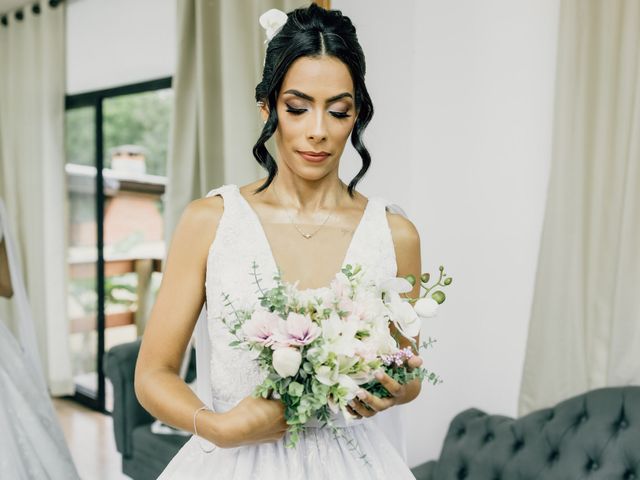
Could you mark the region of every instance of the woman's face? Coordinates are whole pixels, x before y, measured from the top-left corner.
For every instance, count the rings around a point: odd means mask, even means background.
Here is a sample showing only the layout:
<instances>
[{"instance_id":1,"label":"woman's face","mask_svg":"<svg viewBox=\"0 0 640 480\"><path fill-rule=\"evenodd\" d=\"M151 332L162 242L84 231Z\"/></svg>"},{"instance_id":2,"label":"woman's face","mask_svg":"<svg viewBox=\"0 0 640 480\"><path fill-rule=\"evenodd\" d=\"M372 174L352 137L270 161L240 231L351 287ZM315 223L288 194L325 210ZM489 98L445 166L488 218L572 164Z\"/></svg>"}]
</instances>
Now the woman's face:
<instances>
[{"instance_id":1,"label":"woman's face","mask_svg":"<svg viewBox=\"0 0 640 480\"><path fill-rule=\"evenodd\" d=\"M353 81L346 65L335 57L322 56L318 57L301 57L293 62L285 75L277 100L278 125L275 134L279 160L279 168L287 168L297 175L310 180L322 178L338 167L340 158L355 122L356 117ZM264 106L262 114L265 120L268 112ZM304 154L323 153L319 156L309 156Z\"/></svg>"}]
</instances>

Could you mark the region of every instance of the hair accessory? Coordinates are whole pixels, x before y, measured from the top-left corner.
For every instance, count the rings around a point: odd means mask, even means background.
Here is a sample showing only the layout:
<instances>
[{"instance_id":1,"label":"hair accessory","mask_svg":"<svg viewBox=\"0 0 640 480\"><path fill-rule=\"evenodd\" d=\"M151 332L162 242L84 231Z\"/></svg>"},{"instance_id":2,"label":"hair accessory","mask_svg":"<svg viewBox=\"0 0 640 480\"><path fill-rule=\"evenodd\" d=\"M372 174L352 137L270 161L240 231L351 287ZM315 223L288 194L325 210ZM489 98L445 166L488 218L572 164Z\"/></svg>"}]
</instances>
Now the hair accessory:
<instances>
[{"instance_id":1,"label":"hair accessory","mask_svg":"<svg viewBox=\"0 0 640 480\"><path fill-rule=\"evenodd\" d=\"M204 448L201 441L200 436L197 431L196 420L197 415L200 411L205 410L213 411L208 406L204 405L203 405L196 410L193 415L193 421L194 433L198 442L199 446L203 453L210 453L218 447L214 443L214 447L208 450Z\"/></svg>"},{"instance_id":2,"label":"hair accessory","mask_svg":"<svg viewBox=\"0 0 640 480\"><path fill-rule=\"evenodd\" d=\"M265 30L267 38L264 43L268 44L271 40L282 28L287 21L288 17L286 13L278 9L270 9L262 14L259 18L259 23Z\"/></svg>"}]
</instances>

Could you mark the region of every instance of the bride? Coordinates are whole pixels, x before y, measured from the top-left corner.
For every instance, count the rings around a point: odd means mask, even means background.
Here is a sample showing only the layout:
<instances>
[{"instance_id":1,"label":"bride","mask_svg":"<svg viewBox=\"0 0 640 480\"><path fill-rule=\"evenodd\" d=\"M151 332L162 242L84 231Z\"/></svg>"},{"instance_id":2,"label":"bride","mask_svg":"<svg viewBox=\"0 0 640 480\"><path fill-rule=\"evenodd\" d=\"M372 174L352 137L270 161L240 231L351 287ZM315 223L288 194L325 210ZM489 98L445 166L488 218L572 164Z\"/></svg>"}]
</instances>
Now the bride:
<instances>
[{"instance_id":1,"label":"bride","mask_svg":"<svg viewBox=\"0 0 640 480\"><path fill-rule=\"evenodd\" d=\"M370 461L364 464L341 438L334 437L328 428L311 428L303 433L295 448L285 448L286 427L283 404L277 400L252 397L251 393L259 381L257 367L246 351L230 349L226 333L213 313L222 308L221 290L245 298L256 295L250 274L251 261L257 258L266 271L263 280L280 267L283 281L310 290L325 287L348 261L358 260L379 274L420 277L420 238L413 224L403 216L388 212L390 204L380 197L367 198L354 189L372 162L361 138L374 110L364 82L365 60L351 20L337 11L328 11L313 4L286 14L272 10L260 18L269 39L261 83L256 88L256 98L265 125L252 153L268 173L268 177L240 188L232 184L216 187L204 198L191 202L183 213L171 243L161 287L145 331L136 367L135 386L139 401L152 415L169 424L196 433L168 464L160 478L291 479L363 479L414 478L403 458L401 440L389 438L375 421L416 398L421 389L418 379L402 385L384 374L379 380L393 396L381 399L369 393L354 399L348 410L355 420L345 427ZM206 386L198 397L179 376L180 363L195 328L196 332L199 382ZM364 163L358 175L346 186L338 176L340 159L349 136ZM273 136L277 147L277 162L268 152L264 143ZM207 313L204 324L196 323L205 301ZM409 360L409 368L419 367L422 361L417 355ZM418 282L408 296L418 297L420 286Z\"/></svg>"}]
</instances>

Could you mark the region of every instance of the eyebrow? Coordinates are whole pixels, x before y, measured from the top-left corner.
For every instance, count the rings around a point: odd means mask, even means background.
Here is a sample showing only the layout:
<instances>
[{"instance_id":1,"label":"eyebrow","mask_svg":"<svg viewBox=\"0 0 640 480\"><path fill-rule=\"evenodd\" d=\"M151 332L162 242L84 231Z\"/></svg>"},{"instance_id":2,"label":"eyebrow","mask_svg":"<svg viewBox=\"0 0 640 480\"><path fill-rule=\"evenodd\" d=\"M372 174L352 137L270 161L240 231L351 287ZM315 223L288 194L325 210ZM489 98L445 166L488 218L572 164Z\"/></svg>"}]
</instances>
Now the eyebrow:
<instances>
[{"instance_id":1,"label":"eyebrow","mask_svg":"<svg viewBox=\"0 0 640 480\"><path fill-rule=\"evenodd\" d=\"M298 90L294 89L289 89L283 93L289 93L309 101L314 101L314 98ZM347 97L354 98L349 92L344 92L327 99L325 103L331 103L337 100Z\"/></svg>"}]
</instances>

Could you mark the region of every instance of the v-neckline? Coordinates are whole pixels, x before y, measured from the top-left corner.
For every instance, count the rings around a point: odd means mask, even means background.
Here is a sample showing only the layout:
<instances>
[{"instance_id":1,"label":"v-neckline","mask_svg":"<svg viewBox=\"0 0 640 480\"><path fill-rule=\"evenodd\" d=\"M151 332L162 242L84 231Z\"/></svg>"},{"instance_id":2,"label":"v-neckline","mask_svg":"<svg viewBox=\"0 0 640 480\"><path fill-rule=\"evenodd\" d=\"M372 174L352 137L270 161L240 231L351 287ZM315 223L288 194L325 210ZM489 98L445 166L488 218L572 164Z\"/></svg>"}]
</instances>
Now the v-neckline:
<instances>
[{"instance_id":1,"label":"v-neckline","mask_svg":"<svg viewBox=\"0 0 640 480\"><path fill-rule=\"evenodd\" d=\"M242 195L238 186L234 184L232 184L241 201L246 207L253 219L256 229L261 237L272 267L276 272L279 268L272 247L260 218L256 211L246 198ZM307 288L300 290L313 292L325 289L330 287L331 283L347 264L350 257L358 235L367 217L372 201L372 197L368 198L362 214L354 230L345 252L339 269L331 278L329 285L312 288ZM283 283L294 285L300 280L292 281L282 279Z\"/></svg>"}]
</instances>

